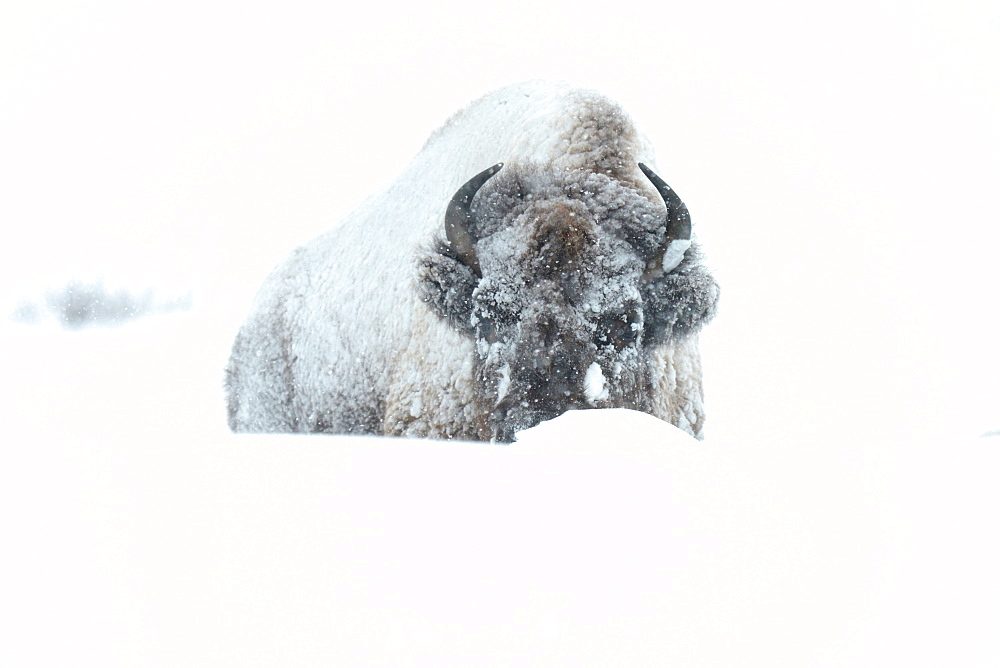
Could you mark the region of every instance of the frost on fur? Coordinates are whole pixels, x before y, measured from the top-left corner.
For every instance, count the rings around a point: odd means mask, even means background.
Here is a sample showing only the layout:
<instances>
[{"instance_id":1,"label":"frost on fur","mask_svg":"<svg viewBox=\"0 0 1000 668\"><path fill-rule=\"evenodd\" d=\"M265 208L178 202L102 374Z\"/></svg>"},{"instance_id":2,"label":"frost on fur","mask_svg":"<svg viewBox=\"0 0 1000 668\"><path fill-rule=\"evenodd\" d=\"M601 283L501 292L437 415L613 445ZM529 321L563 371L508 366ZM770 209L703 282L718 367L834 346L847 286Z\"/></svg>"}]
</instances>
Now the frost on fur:
<instances>
[{"instance_id":1,"label":"frost on fur","mask_svg":"<svg viewBox=\"0 0 1000 668\"><path fill-rule=\"evenodd\" d=\"M555 172L511 166L483 184L463 221L467 233L458 244L439 239L419 256L419 286L426 301L440 318L475 343L476 392L481 413L495 439L511 440L518 431L573 408L626 407L666 416L664 404L677 398L658 396L656 377L663 374L651 352L689 338L713 316L718 294L715 282L702 266L699 248L683 239L687 247L670 272L663 273L663 261L670 249L668 212L630 183L583 171ZM691 432L701 423L699 407L684 425ZM683 397L687 403L700 405L700 389L697 397Z\"/></svg>"},{"instance_id":2,"label":"frost on fur","mask_svg":"<svg viewBox=\"0 0 1000 668\"><path fill-rule=\"evenodd\" d=\"M704 266L686 206L654 169L650 145L615 103L594 92L542 81L497 90L461 111L434 134L410 166L387 191L370 199L339 227L298 250L267 279L235 343L227 374L230 426L236 431L314 431L513 441L517 432L574 408L626 407L650 413L700 437L704 418L696 333L714 316L719 288Z\"/></svg>"}]
</instances>

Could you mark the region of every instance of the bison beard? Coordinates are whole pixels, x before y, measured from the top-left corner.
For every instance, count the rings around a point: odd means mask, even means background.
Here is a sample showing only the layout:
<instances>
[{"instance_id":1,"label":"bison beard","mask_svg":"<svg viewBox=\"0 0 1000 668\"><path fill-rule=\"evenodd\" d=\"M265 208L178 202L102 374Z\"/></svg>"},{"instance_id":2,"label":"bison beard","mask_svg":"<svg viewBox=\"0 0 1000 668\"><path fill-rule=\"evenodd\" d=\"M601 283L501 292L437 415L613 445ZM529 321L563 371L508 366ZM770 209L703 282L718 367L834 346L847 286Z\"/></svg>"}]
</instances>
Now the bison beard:
<instances>
[{"instance_id":1,"label":"bison beard","mask_svg":"<svg viewBox=\"0 0 1000 668\"><path fill-rule=\"evenodd\" d=\"M435 133L403 174L386 191L371 197L339 226L296 251L266 279L234 344L226 377L230 428L243 432L317 432L513 441L517 432L573 408L626 407L650 413L701 438L704 416L697 332L714 316L719 289L702 261L685 204L652 169L652 147L618 105L596 92L548 82L527 82L496 91L466 107Z\"/></svg>"}]
</instances>

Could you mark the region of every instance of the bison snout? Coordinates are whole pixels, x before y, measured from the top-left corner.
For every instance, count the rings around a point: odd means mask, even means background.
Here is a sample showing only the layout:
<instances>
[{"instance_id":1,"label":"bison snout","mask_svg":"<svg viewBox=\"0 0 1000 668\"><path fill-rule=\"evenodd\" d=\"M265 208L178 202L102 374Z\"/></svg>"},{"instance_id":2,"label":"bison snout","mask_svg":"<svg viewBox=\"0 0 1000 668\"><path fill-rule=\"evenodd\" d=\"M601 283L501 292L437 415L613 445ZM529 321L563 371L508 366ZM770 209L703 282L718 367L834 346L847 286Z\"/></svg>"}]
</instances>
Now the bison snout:
<instances>
[{"instance_id":1,"label":"bison snout","mask_svg":"<svg viewBox=\"0 0 1000 668\"><path fill-rule=\"evenodd\" d=\"M521 384L524 392L535 402L554 402L560 405L565 404L568 398L578 398L582 396L584 374L587 364L579 362L579 356L563 351L553 351L535 350L529 363L521 366L522 371Z\"/></svg>"},{"instance_id":2,"label":"bison snout","mask_svg":"<svg viewBox=\"0 0 1000 668\"><path fill-rule=\"evenodd\" d=\"M546 420L554 418L571 409L593 407L587 402L583 371L573 357L557 353L539 361L536 367L532 365L522 365L519 373L514 373L509 383L509 388L493 408L490 418L498 441L510 442L517 431L532 427Z\"/></svg>"}]
</instances>

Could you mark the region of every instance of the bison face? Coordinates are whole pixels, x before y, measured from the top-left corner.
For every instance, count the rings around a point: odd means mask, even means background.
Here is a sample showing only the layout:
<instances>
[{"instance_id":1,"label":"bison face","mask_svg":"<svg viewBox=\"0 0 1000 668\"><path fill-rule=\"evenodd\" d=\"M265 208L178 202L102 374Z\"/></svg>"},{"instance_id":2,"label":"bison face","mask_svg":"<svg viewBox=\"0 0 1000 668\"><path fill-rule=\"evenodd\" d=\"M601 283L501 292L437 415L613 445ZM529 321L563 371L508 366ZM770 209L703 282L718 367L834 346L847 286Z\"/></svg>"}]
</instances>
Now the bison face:
<instances>
[{"instance_id":1,"label":"bison face","mask_svg":"<svg viewBox=\"0 0 1000 668\"><path fill-rule=\"evenodd\" d=\"M495 441L512 442L515 433L573 408L625 407L650 412L653 383L650 350L698 329L713 313L718 290L698 261L697 249L690 248L690 227L685 206L655 174L640 165L664 201L651 199L635 184L591 172L550 173L526 169L510 169L493 178L501 170L498 165L472 178L453 198L445 218L445 238L421 257L420 280L423 299L455 328L475 341L476 411L484 417Z\"/></svg>"}]
</instances>

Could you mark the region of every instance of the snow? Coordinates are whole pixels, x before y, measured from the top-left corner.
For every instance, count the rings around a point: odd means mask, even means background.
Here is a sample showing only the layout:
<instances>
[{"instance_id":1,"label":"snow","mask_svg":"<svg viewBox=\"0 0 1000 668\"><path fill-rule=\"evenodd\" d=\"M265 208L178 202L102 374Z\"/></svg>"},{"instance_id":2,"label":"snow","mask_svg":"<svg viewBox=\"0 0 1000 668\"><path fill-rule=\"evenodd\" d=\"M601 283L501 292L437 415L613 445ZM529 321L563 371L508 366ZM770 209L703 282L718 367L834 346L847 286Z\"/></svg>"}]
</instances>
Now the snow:
<instances>
[{"instance_id":1,"label":"snow","mask_svg":"<svg viewBox=\"0 0 1000 668\"><path fill-rule=\"evenodd\" d=\"M572 411L521 433L513 446L350 437L231 435L225 428L219 376L228 343L211 317L195 312L154 316L124 327L67 332L53 327L5 326L1 372L11 391L5 423L5 464L0 475L0 513L5 543L0 576L8 617L0 657L3 665L257 665L331 663L343 665L593 664L770 665L988 665L999 655L1000 553L993 516L1000 499L994 478L1000 459L996 438L966 438L880 443L860 437L831 444L818 432L813 439L697 440L649 415L623 409Z\"/></svg>"},{"instance_id":2,"label":"snow","mask_svg":"<svg viewBox=\"0 0 1000 668\"><path fill-rule=\"evenodd\" d=\"M509 364L504 364L500 369L500 379L497 390L497 403L503 400L509 391L510 383L510 368Z\"/></svg>"},{"instance_id":3,"label":"snow","mask_svg":"<svg viewBox=\"0 0 1000 668\"><path fill-rule=\"evenodd\" d=\"M994 666L1000 663L1000 546L996 526L1000 437L978 437L1000 428L995 185L1000 179L999 14L989 2L817 6L776 2L726 9L695 2L648 8L643 20L575 3L554 20L535 9L458 11L432 3L393 14L358 6L351 22L293 2L279 13L252 8L237 16L227 3L172 3L159 8L41 1L12 7L0 22L1 174L0 305L5 313L75 279L192 298L192 309L79 332L0 321L3 463L0 467L0 666L392 665ZM291 248L322 232L395 177L444 118L488 89L540 76L572 79L619 100L652 138L661 175L683 197L722 291L720 316L702 335L708 416L706 441L698 442L647 415L626 411L574 411L525 432L513 446L339 437L235 436L226 430L221 379L230 344L264 276Z\"/></svg>"},{"instance_id":4,"label":"snow","mask_svg":"<svg viewBox=\"0 0 1000 668\"><path fill-rule=\"evenodd\" d=\"M585 397L589 404L593 404L598 401L607 397L607 392L605 386L605 377L599 363L593 362L588 368L585 375L584 382Z\"/></svg>"},{"instance_id":5,"label":"snow","mask_svg":"<svg viewBox=\"0 0 1000 668\"><path fill-rule=\"evenodd\" d=\"M686 240L678 239L670 242L664 254L662 262L662 268L664 273L668 273L677 267L683 259L685 253L691 245L691 240Z\"/></svg>"}]
</instances>

